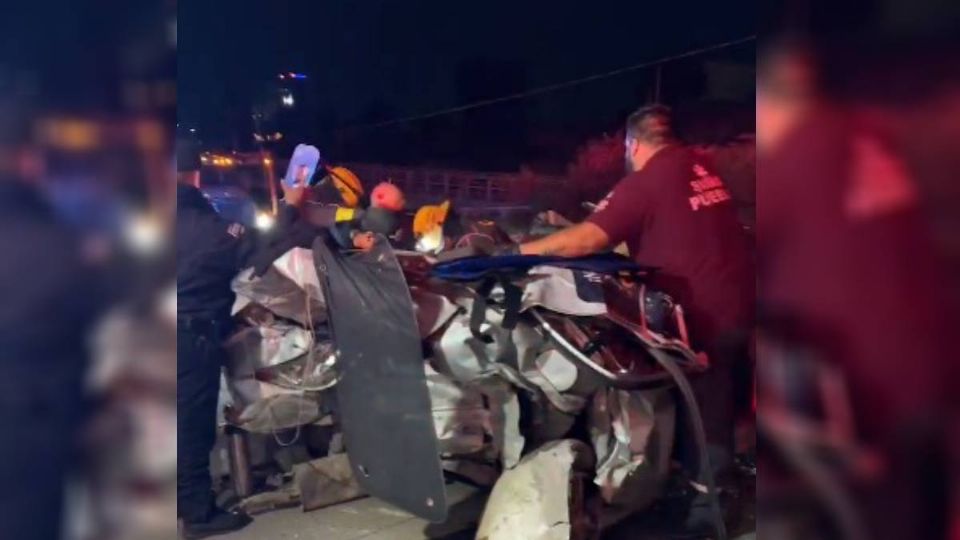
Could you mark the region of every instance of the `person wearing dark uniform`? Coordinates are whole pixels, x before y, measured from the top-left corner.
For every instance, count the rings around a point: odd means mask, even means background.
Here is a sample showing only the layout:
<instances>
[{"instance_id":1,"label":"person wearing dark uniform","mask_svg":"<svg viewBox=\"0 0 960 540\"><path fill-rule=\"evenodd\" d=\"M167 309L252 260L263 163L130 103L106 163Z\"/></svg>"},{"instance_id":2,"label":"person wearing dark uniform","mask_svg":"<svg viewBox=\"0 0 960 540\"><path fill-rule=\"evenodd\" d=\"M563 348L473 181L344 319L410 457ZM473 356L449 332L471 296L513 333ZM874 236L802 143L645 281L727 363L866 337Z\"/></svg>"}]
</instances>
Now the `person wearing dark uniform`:
<instances>
[{"instance_id":1,"label":"person wearing dark uniform","mask_svg":"<svg viewBox=\"0 0 960 540\"><path fill-rule=\"evenodd\" d=\"M748 240L738 221L731 197L719 176L691 150L679 144L673 136L668 108L656 105L642 108L629 117L626 124L626 163L629 174L618 183L585 222L520 246L520 253L583 256L625 243L637 263L656 268L648 284L669 294L683 307L693 348L707 352L713 366L706 374L692 381L703 417L713 469L720 474L730 473L733 464L735 420L733 386L733 364L745 356L752 326L755 284Z\"/></svg>"},{"instance_id":2,"label":"person wearing dark uniform","mask_svg":"<svg viewBox=\"0 0 960 540\"><path fill-rule=\"evenodd\" d=\"M85 254L78 234L61 220L38 188L19 174L0 172L0 277L5 284L0 311L0 425L4 438L0 453L0 537L24 540L42 540L60 538L63 518L65 484L77 445L77 435L85 415L83 389L88 357L86 344L90 333L107 304L105 290L101 290L98 264L91 255Z\"/></svg>"},{"instance_id":3,"label":"person wearing dark uniform","mask_svg":"<svg viewBox=\"0 0 960 540\"><path fill-rule=\"evenodd\" d=\"M215 442L217 405L221 370L226 355L221 343L232 330L230 309L236 296L231 289L231 280L243 269L250 266L264 240L238 223L231 223L220 217L199 189L199 156L195 148L183 143L177 148L178 170L176 251L177 259L177 351L178 459L177 484L178 518L182 520L182 535L189 539L201 538L240 529L252 521L247 515L226 512L216 506L211 488L210 453ZM304 189L284 186L285 202L272 235L282 235L296 217L295 206L302 200Z\"/></svg>"}]
</instances>

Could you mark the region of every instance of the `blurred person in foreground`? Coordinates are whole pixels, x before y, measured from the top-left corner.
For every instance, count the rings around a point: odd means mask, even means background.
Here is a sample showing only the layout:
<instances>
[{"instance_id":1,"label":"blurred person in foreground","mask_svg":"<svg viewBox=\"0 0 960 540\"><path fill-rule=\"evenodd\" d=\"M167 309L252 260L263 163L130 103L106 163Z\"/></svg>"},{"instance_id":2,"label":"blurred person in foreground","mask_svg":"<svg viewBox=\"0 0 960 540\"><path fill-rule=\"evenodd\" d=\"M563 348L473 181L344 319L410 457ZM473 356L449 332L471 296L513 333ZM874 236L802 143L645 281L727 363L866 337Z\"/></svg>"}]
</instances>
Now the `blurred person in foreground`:
<instances>
[{"instance_id":1,"label":"blurred person in foreground","mask_svg":"<svg viewBox=\"0 0 960 540\"><path fill-rule=\"evenodd\" d=\"M757 104L758 179L757 183L759 300L764 312L763 334L776 336L790 348L777 368L760 355L758 365L760 423L778 431L786 420L768 415L796 396L780 396L773 402L763 400L774 369L798 375L812 359L829 367L831 374L816 383L822 389L844 387L849 401L849 418L828 418L843 406L799 413L815 419L811 425L841 425L844 429L819 434L826 441L849 435L852 445L870 449L878 460L864 460L868 454L855 454L849 470L835 475L849 492L856 518L859 538L946 538L946 482L943 431L947 410L948 363L954 355L945 339L950 333L948 311L943 300L943 277L922 216L919 192L904 160L885 136L866 122L854 104L827 98L822 89L814 56L803 41L785 41L770 48L760 69ZM765 468L760 481L761 504L769 498L764 484L777 485L774 468ZM822 493L828 497L839 497L840 487ZM783 387L797 389L795 377ZM773 522L761 514L759 524ZM761 453L761 462L772 457Z\"/></svg>"},{"instance_id":2,"label":"blurred person in foreground","mask_svg":"<svg viewBox=\"0 0 960 540\"><path fill-rule=\"evenodd\" d=\"M227 512L217 507L211 487L210 454L215 442L218 393L225 352L221 343L233 331L230 311L235 297L230 284L239 271L251 265L261 243L255 232L221 218L200 190L200 161L198 149L192 143L177 143L177 227L176 236L177 282L177 433L178 440L177 503L182 535L188 539L202 538L241 529L251 522L251 518L243 514ZM295 207L304 200L305 186L288 187L284 184L284 204L273 234L283 234L296 217Z\"/></svg>"},{"instance_id":3,"label":"blurred person in foreground","mask_svg":"<svg viewBox=\"0 0 960 540\"><path fill-rule=\"evenodd\" d=\"M697 155L674 137L668 108L658 105L643 107L626 119L626 174L585 222L520 246L520 253L576 257L596 253L626 242L631 255L638 263L656 268L649 278L650 285L671 295L683 307L694 349L707 352L712 368L692 382L704 421L711 464L720 484L729 484L733 472L735 415L733 365L746 359L753 318L753 274L747 238L738 221L736 211L722 180ZM707 496L695 496L685 527L692 533L712 531ZM683 433L680 440L685 462L694 462L692 444Z\"/></svg>"},{"instance_id":4,"label":"blurred person in foreground","mask_svg":"<svg viewBox=\"0 0 960 540\"><path fill-rule=\"evenodd\" d=\"M176 453L176 421L175 292L171 284L162 290L143 291L143 298L124 302L105 315L94 336L94 348L88 387L96 408L83 436L85 448L85 485L77 486L89 494L89 504L80 507L87 512L74 522L74 538L103 540L172 537L175 529Z\"/></svg>"},{"instance_id":5,"label":"blurred person in foreground","mask_svg":"<svg viewBox=\"0 0 960 540\"><path fill-rule=\"evenodd\" d=\"M75 232L59 221L42 191L38 171L24 165L33 163L27 150L17 149L0 156L0 278L5 285L0 310L0 425L5 441L0 446L0 536L6 538L47 540L60 538L63 518L65 481L76 456L78 428L84 419L83 384L88 357L86 340L100 312L96 261L84 251Z\"/></svg>"}]
</instances>

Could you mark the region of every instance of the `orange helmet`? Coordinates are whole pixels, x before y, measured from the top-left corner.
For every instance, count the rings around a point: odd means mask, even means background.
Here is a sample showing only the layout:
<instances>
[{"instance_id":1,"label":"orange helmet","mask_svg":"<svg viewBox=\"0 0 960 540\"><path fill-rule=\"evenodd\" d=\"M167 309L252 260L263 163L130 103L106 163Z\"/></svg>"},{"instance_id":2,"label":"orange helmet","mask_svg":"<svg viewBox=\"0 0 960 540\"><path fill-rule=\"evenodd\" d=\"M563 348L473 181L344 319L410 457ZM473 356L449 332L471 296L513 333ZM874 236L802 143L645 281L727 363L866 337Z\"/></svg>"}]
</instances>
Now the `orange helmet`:
<instances>
[{"instance_id":1,"label":"orange helmet","mask_svg":"<svg viewBox=\"0 0 960 540\"><path fill-rule=\"evenodd\" d=\"M439 205L427 205L422 207L416 212L413 222L413 229L414 237L417 241L417 251L437 253L444 247L444 224L449 214L450 208L450 201L445 201Z\"/></svg>"},{"instance_id":2,"label":"orange helmet","mask_svg":"<svg viewBox=\"0 0 960 540\"><path fill-rule=\"evenodd\" d=\"M359 205L360 200L364 193L363 185L358 177L351 171L344 167L338 166L329 169L329 175L333 186L339 193L344 205L351 208Z\"/></svg>"}]
</instances>

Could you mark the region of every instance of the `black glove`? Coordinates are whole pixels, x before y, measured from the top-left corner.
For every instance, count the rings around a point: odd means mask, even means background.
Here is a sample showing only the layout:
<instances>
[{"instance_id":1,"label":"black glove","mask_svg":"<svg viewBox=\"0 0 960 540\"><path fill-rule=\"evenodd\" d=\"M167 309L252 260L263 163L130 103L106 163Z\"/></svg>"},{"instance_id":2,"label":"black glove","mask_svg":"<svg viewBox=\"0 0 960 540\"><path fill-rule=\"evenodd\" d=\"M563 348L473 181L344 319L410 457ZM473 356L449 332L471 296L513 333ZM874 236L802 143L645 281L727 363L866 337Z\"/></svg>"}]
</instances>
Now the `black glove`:
<instances>
[{"instance_id":1,"label":"black glove","mask_svg":"<svg viewBox=\"0 0 960 540\"><path fill-rule=\"evenodd\" d=\"M371 207L366 210L360 222L360 227L362 230L382 234L386 236L392 235L398 227L398 219L396 213L381 208Z\"/></svg>"}]
</instances>

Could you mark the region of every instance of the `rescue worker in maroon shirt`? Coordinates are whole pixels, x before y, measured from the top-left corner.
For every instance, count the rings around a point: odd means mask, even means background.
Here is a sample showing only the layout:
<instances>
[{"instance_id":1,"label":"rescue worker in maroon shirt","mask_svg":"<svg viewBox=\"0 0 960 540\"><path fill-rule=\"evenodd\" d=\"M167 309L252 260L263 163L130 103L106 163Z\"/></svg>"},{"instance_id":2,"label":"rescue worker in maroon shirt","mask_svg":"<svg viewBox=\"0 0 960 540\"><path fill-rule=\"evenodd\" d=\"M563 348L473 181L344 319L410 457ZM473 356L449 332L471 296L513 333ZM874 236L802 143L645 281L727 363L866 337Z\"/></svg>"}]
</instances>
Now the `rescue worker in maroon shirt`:
<instances>
[{"instance_id":1,"label":"rescue worker in maroon shirt","mask_svg":"<svg viewBox=\"0 0 960 540\"><path fill-rule=\"evenodd\" d=\"M748 240L738 220L729 192L710 166L674 137L669 109L660 105L645 106L627 117L625 136L627 173L585 222L520 246L521 254L555 255L575 257L600 252L625 243L636 262L657 268L648 284L671 295L684 308L693 347L708 353L712 366L707 373L692 380L704 421L712 467L721 482L732 474L735 424L733 366L746 358L748 339L753 324L754 280ZM696 497L687 520L687 528L709 530L707 497ZM686 459L693 450L689 434L681 435L680 446L685 462L694 463L696 459Z\"/></svg>"},{"instance_id":2,"label":"rescue worker in maroon shirt","mask_svg":"<svg viewBox=\"0 0 960 540\"><path fill-rule=\"evenodd\" d=\"M789 36L768 44L759 66L757 104L758 202L758 298L764 314L759 334L763 344L773 335L789 336L788 366L795 374L803 362L821 362L842 375L830 383L844 389L850 406L843 421L847 446L867 449L872 458L853 460L845 467L836 459L829 469L851 495L852 513L863 523L865 536L873 539L946 538L949 483L948 467L957 454L946 447L951 428L956 432L956 325L946 288L950 282L926 212L936 206L923 195L937 192L927 183L942 173L929 166L944 164L942 152L914 149L924 135L889 122L908 108L900 103L891 108L883 89L871 89L873 101L868 107L839 93L849 81L834 76L849 59L833 55L802 36ZM761 483L776 486L779 474L773 445L763 445ZM759 396L767 394L774 369L762 354L758 370ZM766 401L759 402L760 415L771 418Z\"/></svg>"}]
</instances>

